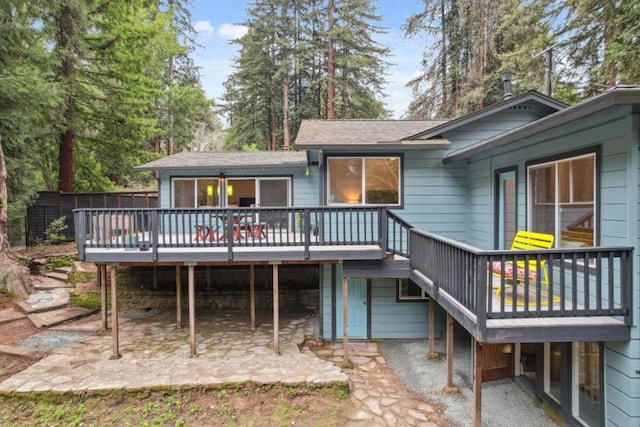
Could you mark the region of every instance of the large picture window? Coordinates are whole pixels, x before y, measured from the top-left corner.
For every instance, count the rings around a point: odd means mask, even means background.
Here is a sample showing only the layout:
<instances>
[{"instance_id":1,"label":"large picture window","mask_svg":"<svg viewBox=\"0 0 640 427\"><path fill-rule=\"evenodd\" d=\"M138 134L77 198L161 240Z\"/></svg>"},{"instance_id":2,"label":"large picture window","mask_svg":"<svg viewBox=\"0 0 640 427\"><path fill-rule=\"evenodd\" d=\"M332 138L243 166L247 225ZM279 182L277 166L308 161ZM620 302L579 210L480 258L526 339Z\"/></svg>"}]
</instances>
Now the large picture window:
<instances>
[{"instance_id":1,"label":"large picture window","mask_svg":"<svg viewBox=\"0 0 640 427\"><path fill-rule=\"evenodd\" d=\"M175 178L173 181L173 208L219 207L219 199L218 178Z\"/></svg>"},{"instance_id":2,"label":"large picture window","mask_svg":"<svg viewBox=\"0 0 640 427\"><path fill-rule=\"evenodd\" d=\"M528 182L529 230L554 235L557 247L570 247L595 246L594 234L596 205L596 153L591 153L528 166Z\"/></svg>"},{"instance_id":3,"label":"large picture window","mask_svg":"<svg viewBox=\"0 0 640 427\"><path fill-rule=\"evenodd\" d=\"M327 159L328 181L327 204L374 204L399 205L401 200L400 189L400 157L331 157Z\"/></svg>"}]
</instances>

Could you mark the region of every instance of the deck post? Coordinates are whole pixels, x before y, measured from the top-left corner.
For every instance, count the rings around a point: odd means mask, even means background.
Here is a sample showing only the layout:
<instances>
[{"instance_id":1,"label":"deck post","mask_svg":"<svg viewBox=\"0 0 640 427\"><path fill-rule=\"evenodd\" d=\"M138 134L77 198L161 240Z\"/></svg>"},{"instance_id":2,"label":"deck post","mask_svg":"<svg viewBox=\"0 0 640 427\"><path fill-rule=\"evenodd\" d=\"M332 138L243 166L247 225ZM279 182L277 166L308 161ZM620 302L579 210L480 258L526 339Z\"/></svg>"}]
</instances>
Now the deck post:
<instances>
[{"instance_id":1,"label":"deck post","mask_svg":"<svg viewBox=\"0 0 640 427\"><path fill-rule=\"evenodd\" d=\"M188 292L189 326L189 335L190 353L192 357L197 355L196 343L195 334L195 287L194 280L195 282L194 273L195 268L194 265L188 265Z\"/></svg>"},{"instance_id":2,"label":"deck post","mask_svg":"<svg viewBox=\"0 0 640 427\"><path fill-rule=\"evenodd\" d=\"M454 327L453 318L451 314L447 313L446 322L446 336L447 370L446 376L447 378L447 383L443 391L448 394L454 394L459 392L459 389L453 383L454 357Z\"/></svg>"},{"instance_id":3,"label":"deck post","mask_svg":"<svg viewBox=\"0 0 640 427\"><path fill-rule=\"evenodd\" d=\"M428 315L429 329L429 350L426 357L430 360L439 360L440 356L435 350L435 302L433 298L429 298L429 311Z\"/></svg>"},{"instance_id":4,"label":"deck post","mask_svg":"<svg viewBox=\"0 0 640 427\"><path fill-rule=\"evenodd\" d=\"M180 329L182 328L182 309L181 311L182 303L182 298L181 275L181 266L177 264L176 269L176 316L177 328Z\"/></svg>"},{"instance_id":5,"label":"deck post","mask_svg":"<svg viewBox=\"0 0 640 427\"><path fill-rule=\"evenodd\" d=\"M273 327L274 329L273 333L274 338L273 349L275 354L280 354L279 349L279 263L272 263L273 293Z\"/></svg>"},{"instance_id":6,"label":"deck post","mask_svg":"<svg viewBox=\"0 0 640 427\"><path fill-rule=\"evenodd\" d=\"M117 302L117 291L116 287L117 269L117 265L112 265L110 273L111 291L111 299L112 321L112 353L111 359L119 359L121 356L119 350L119 340Z\"/></svg>"},{"instance_id":7,"label":"deck post","mask_svg":"<svg viewBox=\"0 0 640 427\"><path fill-rule=\"evenodd\" d=\"M101 295L101 320L102 330L105 331L108 329L108 322L107 305L108 301L107 294L107 265L103 264L99 266L100 281Z\"/></svg>"},{"instance_id":8,"label":"deck post","mask_svg":"<svg viewBox=\"0 0 640 427\"><path fill-rule=\"evenodd\" d=\"M343 293L343 351L343 362L344 366L349 366L349 353L348 330L348 283L349 277L343 277L342 289Z\"/></svg>"},{"instance_id":9,"label":"deck post","mask_svg":"<svg viewBox=\"0 0 640 427\"><path fill-rule=\"evenodd\" d=\"M153 288L156 289L158 288L158 269L156 265L154 265L153 270Z\"/></svg>"},{"instance_id":10,"label":"deck post","mask_svg":"<svg viewBox=\"0 0 640 427\"><path fill-rule=\"evenodd\" d=\"M473 427L481 427L482 425L481 411L482 393L482 380L483 358L483 345L474 338L474 369L473 392L473 414L472 423Z\"/></svg>"},{"instance_id":11,"label":"deck post","mask_svg":"<svg viewBox=\"0 0 640 427\"><path fill-rule=\"evenodd\" d=\"M251 263L250 268L250 323L250 327L251 331L256 331L256 316L255 309L256 311L255 296L255 265Z\"/></svg>"}]
</instances>

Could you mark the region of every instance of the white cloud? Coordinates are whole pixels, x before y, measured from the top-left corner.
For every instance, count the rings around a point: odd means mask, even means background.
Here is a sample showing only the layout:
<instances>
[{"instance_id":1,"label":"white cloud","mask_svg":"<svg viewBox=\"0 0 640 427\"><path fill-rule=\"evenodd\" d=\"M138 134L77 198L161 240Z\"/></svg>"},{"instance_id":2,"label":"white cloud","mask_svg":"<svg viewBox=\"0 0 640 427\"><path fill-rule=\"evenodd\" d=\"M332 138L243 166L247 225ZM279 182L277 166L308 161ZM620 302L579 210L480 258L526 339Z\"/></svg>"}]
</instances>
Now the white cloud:
<instances>
[{"instance_id":1,"label":"white cloud","mask_svg":"<svg viewBox=\"0 0 640 427\"><path fill-rule=\"evenodd\" d=\"M207 38L212 36L214 32L214 27L211 25L210 21L206 20L207 21L200 21L196 22L193 26L195 30L200 36L207 37Z\"/></svg>"},{"instance_id":2,"label":"white cloud","mask_svg":"<svg viewBox=\"0 0 640 427\"><path fill-rule=\"evenodd\" d=\"M222 37L228 40L235 40L240 38L246 34L248 30L248 27L243 25L225 23L220 26L218 30L218 34Z\"/></svg>"}]
</instances>

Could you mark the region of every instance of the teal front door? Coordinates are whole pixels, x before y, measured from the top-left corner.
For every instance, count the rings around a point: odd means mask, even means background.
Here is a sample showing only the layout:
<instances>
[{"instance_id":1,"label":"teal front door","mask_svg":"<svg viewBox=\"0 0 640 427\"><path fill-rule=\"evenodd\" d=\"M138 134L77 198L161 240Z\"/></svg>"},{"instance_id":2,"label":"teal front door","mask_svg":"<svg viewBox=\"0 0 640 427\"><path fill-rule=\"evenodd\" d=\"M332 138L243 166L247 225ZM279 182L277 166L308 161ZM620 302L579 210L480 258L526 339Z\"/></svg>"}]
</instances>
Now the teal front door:
<instances>
[{"instance_id":1,"label":"teal front door","mask_svg":"<svg viewBox=\"0 0 640 427\"><path fill-rule=\"evenodd\" d=\"M348 332L348 338L358 338L367 339L367 279L349 279L348 286L348 295L347 300L348 310L347 314ZM343 297L342 281L338 281L336 289L336 334L337 338L343 337Z\"/></svg>"}]
</instances>

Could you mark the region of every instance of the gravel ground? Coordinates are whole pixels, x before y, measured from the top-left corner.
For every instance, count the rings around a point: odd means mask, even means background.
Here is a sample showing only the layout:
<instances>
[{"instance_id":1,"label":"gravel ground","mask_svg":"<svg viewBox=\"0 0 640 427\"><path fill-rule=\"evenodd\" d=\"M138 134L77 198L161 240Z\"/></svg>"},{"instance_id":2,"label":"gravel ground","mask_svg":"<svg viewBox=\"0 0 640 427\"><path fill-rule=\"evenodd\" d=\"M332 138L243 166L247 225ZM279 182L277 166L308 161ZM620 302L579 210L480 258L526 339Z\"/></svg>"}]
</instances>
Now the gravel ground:
<instances>
[{"instance_id":1,"label":"gravel ground","mask_svg":"<svg viewBox=\"0 0 640 427\"><path fill-rule=\"evenodd\" d=\"M19 346L31 349L45 352L49 352L60 347L62 347L74 342L84 339L91 334L84 332L54 331L46 331L31 336L20 342Z\"/></svg>"},{"instance_id":2,"label":"gravel ground","mask_svg":"<svg viewBox=\"0 0 640 427\"><path fill-rule=\"evenodd\" d=\"M445 417L456 426L472 426L472 410L473 406L472 383L473 378L471 360L472 353L470 339L455 339L454 384L460 388L460 393L446 397L442 390L446 383L446 361L443 356L446 348L444 339L436 339L436 351L441 354L442 360L428 360L426 356L428 349L428 340L389 340L380 342L379 346L390 367L404 383L406 387L427 401L442 404L445 409ZM555 423L547 416L542 408L516 384L510 378L484 383L482 389L482 425L490 427L511 427L526 420L526 427L556 427Z\"/></svg>"}]
</instances>

